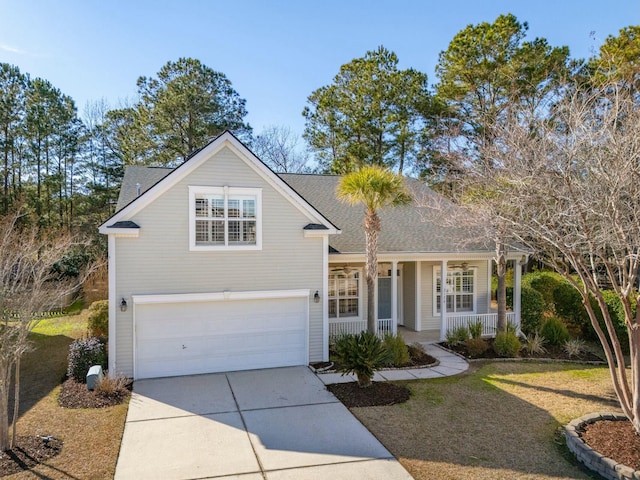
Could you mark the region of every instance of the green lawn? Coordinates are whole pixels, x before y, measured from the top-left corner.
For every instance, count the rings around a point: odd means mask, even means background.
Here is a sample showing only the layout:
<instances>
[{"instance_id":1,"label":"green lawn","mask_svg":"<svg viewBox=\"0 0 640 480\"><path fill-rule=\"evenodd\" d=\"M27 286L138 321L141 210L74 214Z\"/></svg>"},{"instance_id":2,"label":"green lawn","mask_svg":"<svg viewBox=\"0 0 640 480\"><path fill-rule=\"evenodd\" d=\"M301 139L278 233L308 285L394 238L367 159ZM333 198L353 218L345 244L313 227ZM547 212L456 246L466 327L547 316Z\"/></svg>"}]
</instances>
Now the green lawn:
<instances>
[{"instance_id":1,"label":"green lawn","mask_svg":"<svg viewBox=\"0 0 640 480\"><path fill-rule=\"evenodd\" d=\"M33 469L10 476L11 479L109 479L113 477L128 404L102 409L65 409L58 406L57 399L61 381L66 372L68 347L73 340L86 334L87 310L78 314L42 320L30 335L35 349L23 357L21 376L22 380L20 418L17 424L19 435L50 435L63 440L64 444L61 454Z\"/></svg>"},{"instance_id":2,"label":"green lawn","mask_svg":"<svg viewBox=\"0 0 640 480\"><path fill-rule=\"evenodd\" d=\"M606 368L578 365L490 362L473 365L467 374L439 379L406 382L413 395L407 403L386 407L357 408L352 411L401 462L415 479L551 479L564 478L579 479L590 478L590 474L576 464L564 445L563 438L558 435L559 427L574 418L590 412L618 410Z\"/></svg>"}]
</instances>

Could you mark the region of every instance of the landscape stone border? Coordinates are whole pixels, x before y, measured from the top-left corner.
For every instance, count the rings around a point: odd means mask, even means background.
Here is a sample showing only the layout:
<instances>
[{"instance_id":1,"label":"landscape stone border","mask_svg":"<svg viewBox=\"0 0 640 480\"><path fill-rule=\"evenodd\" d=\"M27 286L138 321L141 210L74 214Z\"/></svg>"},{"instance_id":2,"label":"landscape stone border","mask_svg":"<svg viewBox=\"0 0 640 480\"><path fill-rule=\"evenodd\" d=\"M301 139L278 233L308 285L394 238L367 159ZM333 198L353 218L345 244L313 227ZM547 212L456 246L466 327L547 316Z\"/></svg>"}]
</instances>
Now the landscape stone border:
<instances>
[{"instance_id":1,"label":"landscape stone border","mask_svg":"<svg viewBox=\"0 0 640 480\"><path fill-rule=\"evenodd\" d=\"M631 468L602 455L587 445L580 436L579 432L584 430L585 425L591 424L603 420L628 421L627 417L621 414L608 412L606 413L592 413L573 420L565 426L564 432L567 446L580 462L590 469L596 472L605 478L611 480L640 480L640 471L635 471Z\"/></svg>"}]
</instances>

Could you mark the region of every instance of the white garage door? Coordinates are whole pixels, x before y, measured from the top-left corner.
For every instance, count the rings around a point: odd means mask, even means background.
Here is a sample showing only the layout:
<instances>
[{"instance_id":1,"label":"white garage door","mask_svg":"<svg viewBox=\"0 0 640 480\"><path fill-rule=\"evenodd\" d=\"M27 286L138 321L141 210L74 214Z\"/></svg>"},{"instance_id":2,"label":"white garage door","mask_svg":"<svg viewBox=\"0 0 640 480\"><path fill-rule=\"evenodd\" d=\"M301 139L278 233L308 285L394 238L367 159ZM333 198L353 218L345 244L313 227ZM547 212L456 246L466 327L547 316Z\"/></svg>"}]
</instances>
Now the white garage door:
<instances>
[{"instance_id":1,"label":"white garage door","mask_svg":"<svg viewBox=\"0 0 640 480\"><path fill-rule=\"evenodd\" d=\"M165 303L149 302L134 297L135 313L135 378L145 378L300 365L308 364L308 291L304 297L221 299L213 301L186 301L182 295L180 301L169 301ZM144 297L148 301L151 297Z\"/></svg>"}]
</instances>

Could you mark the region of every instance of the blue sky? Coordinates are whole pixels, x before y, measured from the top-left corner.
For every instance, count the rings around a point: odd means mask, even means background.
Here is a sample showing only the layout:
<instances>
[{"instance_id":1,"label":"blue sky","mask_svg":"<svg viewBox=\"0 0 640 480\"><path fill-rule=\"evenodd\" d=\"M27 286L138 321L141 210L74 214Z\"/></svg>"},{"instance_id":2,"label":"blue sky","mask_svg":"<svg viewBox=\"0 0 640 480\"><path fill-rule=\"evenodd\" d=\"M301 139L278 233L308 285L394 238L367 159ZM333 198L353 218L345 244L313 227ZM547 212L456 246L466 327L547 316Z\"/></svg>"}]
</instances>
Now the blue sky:
<instances>
[{"instance_id":1,"label":"blue sky","mask_svg":"<svg viewBox=\"0 0 640 480\"><path fill-rule=\"evenodd\" d=\"M590 57L607 36L626 26L640 23L640 2L636 0L449 0L445 1L417 0L380 1L376 0L239 0L233 1L91 0L0 0L0 61L16 65L33 77L43 77L75 100L81 113L88 101L105 98L114 108L122 98L135 99L137 77L152 76L167 62L184 56L197 58L210 67L227 75L240 95L247 100L248 120L258 134L266 125L286 125L301 134L305 125L301 113L310 92L329 83L341 65L381 45L397 53L401 68L412 67L428 74L430 83L436 83L434 71L439 52L446 49L455 34L469 24L492 21L501 13L513 13L518 19L529 23L529 38L544 37L553 45L569 45L573 57Z\"/></svg>"}]
</instances>

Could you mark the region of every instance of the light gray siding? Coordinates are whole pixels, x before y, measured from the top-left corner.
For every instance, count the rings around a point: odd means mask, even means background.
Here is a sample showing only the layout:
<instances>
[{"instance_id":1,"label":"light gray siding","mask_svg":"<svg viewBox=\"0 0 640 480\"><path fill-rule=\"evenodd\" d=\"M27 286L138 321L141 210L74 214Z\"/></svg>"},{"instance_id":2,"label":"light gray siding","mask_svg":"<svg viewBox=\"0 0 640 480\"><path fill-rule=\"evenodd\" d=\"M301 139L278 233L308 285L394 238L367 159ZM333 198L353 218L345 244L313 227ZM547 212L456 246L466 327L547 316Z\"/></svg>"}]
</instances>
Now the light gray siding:
<instances>
[{"instance_id":1,"label":"light gray siding","mask_svg":"<svg viewBox=\"0 0 640 480\"><path fill-rule=\"evenodd\" d=\"M440 266L440 262L422 262L421 281L421 294L422 330L440 330L440 318L439 314L434 314L434 298L435 294L434 283L434 269L439 270ZM476 313L490 313L490 306L488 302L488 294L490 287L488 284L488 270L489 262L485 261L468 261L470 268L474 268L475 293L476 307Z\"/></svg>"},{"instance_id":2,"label":"light gray siding","mask_svg":"<svg viewBox=\"0 0 640 480\"><path fill-rule=\"evenodd\" d=\"M125 298L132 306L131 296L145 294L202 293L227 291L244 291L309 289L312 297L316 290L324 297L322 237L304 238L303 228L310 220L261 176L228 148L224 148L149 205L129 219L140 226L139 238L116 238L116 299ZM262 188L262 251L189 251L189 185ZM130 376L133 371L133 307L126 312L117 311L116 367L118 371ZM317 304L310 298L309 352L311 361L322 360L323 346L322 303Z\"/></svg>"}]
</instances>

